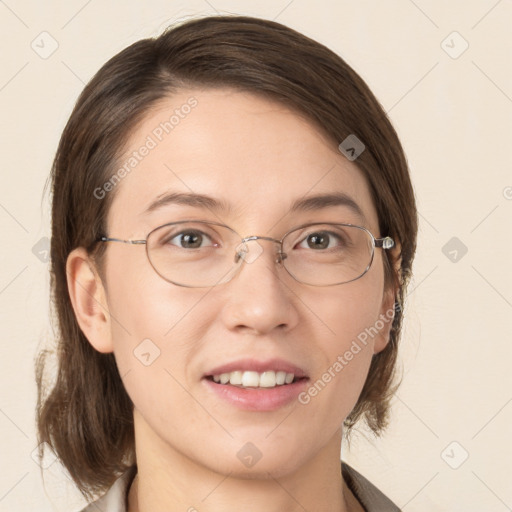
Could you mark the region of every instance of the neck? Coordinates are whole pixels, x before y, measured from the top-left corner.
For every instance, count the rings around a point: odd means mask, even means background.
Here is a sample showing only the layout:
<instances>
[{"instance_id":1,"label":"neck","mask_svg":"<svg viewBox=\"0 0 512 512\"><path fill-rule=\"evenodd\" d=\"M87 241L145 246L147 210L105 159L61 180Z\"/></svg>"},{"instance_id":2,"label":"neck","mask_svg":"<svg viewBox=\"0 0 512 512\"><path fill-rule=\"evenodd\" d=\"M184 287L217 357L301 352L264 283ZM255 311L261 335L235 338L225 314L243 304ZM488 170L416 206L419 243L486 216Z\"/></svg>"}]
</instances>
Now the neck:
<instances>
[{"instance_id":1,"label":"neck","mask_svg":"<svg viewBox=\"0 0 512 512\"><path fill-rule=\"evenodd\" d=\"M307 461L300 467L277 477L268 471L264 474L240 475L233 471L223 473L199 464L159 438L139 416L135 429L136 439L137 474L130 488L128 500L128 512L234 512L242 509L248 512L273 512L314 510L318 512L354 512L363 510L342 479L339 455L341 439L341 429L312 460Z\"/></svg>"}]
</instances>

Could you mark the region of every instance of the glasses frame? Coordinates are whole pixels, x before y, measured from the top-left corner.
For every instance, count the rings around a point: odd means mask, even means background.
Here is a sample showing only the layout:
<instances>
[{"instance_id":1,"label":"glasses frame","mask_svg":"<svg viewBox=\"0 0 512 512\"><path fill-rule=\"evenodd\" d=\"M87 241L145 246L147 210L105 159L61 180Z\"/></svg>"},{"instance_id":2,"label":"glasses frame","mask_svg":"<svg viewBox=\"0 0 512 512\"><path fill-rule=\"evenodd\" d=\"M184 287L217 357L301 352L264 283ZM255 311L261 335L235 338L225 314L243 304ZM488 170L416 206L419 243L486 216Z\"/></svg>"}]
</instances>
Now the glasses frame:
<instances>
[{"instance_id":1,"label":"glasses frame","mask_svg":"<svg viewBox=\"0 0 512 512\"><path fill-rule=\"evenodd\" d=\"M160 277L166 281L179 286L193 288L215 287L219 283L209 286L194 286L186 285L172 281L161 274L155 267L150 256L147 241L153 233L165 227L178 224L190 223L214 225L227 228L240 238L240 243L237 248L248 241L261 239L274 242L280 245L275 263L282 264L283 267L292 278L298 282L306 285L319 287L334 286L350 283L363 277L370 269L374 259L375 249L379 248L386 250L393 248L395 245L394 239L389 236L377 238L365 227L347 223L320 222L308 223L295 227L284 234L280 240L265 236L255 236L242 237L232 228L224 224L212 221L204 221L192 219L172 222L161 225L153 229L147 234L145 239L137 239L133 240L102 236L97 239L96 242L116 242L134 245L145 245L147 258L151 266ZM372 248L370 260L364 271L357 277L351 280L327 285L318 285L305 282L300 280L289 271L284 262L287 256L283 251L283 243L287 236L297 230L316 225L327 225L351 227L365 231L370 237L372 241ZM235 252L235 270L238 265L238 271L234 272L231 278L221 284L227 283L233 279L243 265L239 261L245 259L241 256L241 252Z\"/></svg>"}]
</instances>

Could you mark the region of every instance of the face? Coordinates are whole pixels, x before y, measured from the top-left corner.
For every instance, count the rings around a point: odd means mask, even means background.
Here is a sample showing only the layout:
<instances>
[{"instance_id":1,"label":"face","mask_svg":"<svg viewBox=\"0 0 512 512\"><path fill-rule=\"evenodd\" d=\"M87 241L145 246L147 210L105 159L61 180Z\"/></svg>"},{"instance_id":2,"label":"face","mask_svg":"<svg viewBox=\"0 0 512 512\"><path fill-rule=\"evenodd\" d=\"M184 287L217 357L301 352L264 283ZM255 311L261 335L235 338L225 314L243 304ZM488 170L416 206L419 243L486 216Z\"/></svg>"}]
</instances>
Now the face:
<instances>
[{"instance_id":1,"label":"face","mask_svg":"<svg viewBox=\"0 0 512 512\"><path fill-rule=\"evenodd\" d=\"M109 242L105 261L105 297L108 309L108 332L92 343L101 351L113 351L127 392L134 403L137 441L170 460L178 456L215 471L245 475L282 475L329 454L339 460L340 426L355 404L363 386L373 354L383 349L387 340L384 316L393 304L393 297L385 291L382 252L377 248L371 269L361 278L348 284L318 287L299 283L275 262L276 243L260 240L261 254L251 263L244 263L232 281L212 288L186 288L166 281L156 273L146 257L145 246ZM229 226L242 236L260 235L280 239L290 229L308 222L341 222L363 226L379 237L377 216L366 181L354 163L349 162L316 127L283 106L246 93L218 90L185 90L156 106L132 134L120 167L134 157L116 188L108 219L107 236L125 239L144 239L151 230L166 223L189 219L219 222ZM261 372L273 370L295 374L295 382L268 388L250 389L215 382L212 376L239 370ZM345 204L291 212L291 204L302 198L333 191L345 194L359 206L362 216ZM144 213L152 202L170 192L203 194L229 205L229 209L212 209L186 204L168 203ZM171 128L165 124L176 111Z\"/></svg>"}]
</instances>

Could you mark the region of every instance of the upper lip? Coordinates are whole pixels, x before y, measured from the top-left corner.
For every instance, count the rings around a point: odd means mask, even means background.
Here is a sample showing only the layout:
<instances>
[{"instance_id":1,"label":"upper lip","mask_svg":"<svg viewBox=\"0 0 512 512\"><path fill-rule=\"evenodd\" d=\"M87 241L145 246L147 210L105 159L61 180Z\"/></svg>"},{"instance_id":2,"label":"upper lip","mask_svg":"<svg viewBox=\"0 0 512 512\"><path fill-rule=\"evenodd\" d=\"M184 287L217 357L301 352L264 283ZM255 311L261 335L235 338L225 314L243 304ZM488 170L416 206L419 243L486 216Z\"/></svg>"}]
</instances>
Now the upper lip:
<instances>
[{"instance_id":1,"label":"upper lip","mask_svg":"<svg viewBox=\"0 0 512 512\"><path fill-rule=\"evenodd\" d=\"M283 371L287 373L293 373L297 379L298 378L307 377L306 372L301 368L287 361L280 359L257 360L248 358L244 359L239 359L216 367L210 370L204 375L205 377L209 376L218 375L235 371L254 371L260 373L267 371Z\"/></svg>"}]
</instances>

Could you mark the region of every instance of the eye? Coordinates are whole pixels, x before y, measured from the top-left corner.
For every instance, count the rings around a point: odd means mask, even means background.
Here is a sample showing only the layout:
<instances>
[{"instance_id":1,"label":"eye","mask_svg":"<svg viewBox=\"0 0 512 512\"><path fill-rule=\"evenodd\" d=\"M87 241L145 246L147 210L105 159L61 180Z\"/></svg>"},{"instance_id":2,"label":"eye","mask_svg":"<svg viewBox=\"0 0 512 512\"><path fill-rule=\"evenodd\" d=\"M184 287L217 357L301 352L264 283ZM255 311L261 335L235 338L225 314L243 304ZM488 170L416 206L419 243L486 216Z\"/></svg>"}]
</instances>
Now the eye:
<instances>
[{"instance_id":1,"label":"eye","mask_svg":"<svg viewBox=\"0 0 512 512\"><path fill-rule=\"evenodd\" d=\"M343 247L346 245L343 237L342 236L331 231L319 231L310 233L297 245L302 248L308 249L308 248L316 250L330 249L334 247ZM307 247L302 244L306 243Z\"/></svg>"},{"instance_id":2,"label":"eye","mask_svg":"<svg viewBox=\"0 0 512 512\"><path fill-rule=\"evenodd\" d=\"M166 242L172 245L176 245L181 248L190 249L195 249L207 246L216 246L219 244L211 243L211 238L206 234L198 230L185 230L187 231L182 231L175 235L171 235L172 237L167 238ZM206 245L202 245L204 241ZM207 242L210 241L210 244Z\"/></svg>"}]
</instances>

